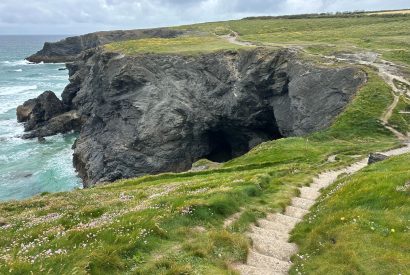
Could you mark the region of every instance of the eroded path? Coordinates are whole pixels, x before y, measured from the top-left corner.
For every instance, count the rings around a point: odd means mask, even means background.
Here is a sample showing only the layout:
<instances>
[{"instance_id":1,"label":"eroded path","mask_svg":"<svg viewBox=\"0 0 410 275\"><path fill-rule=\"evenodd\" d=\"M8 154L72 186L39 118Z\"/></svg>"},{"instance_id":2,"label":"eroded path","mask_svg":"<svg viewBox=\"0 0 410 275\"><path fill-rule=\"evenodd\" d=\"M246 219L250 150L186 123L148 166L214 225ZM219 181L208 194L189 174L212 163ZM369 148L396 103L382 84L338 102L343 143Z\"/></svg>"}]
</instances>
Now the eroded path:
<instances>
[{"instance_id":1,"label":"eroded path","mask_svg":"<svg viewBox=\"0 0 410 275\"><path fill-rule=\"evenodd\" d=\"M325 172L318 175L310 186L299 187L300 195L292 199L291 205L287 206L284 213L279 213L269 214L266 218L258 220L256 224L252 226L248 234L252 241L252 247L249 252L247 260L245 264L238 264L234 267L243 275L252 275L287 274L292 264L290 260L291 256L297 253L298 249L296 244L288 242L292 229L298 224L309 211L310 207L313 206L320 195L320 190L327 187L336 181L339 176L343 174L352 174L357 172L367 166L368 158L365 158L347 167L337 170ZM410 153L410 147L409 138L388 125L388 122L399 101L400 96L409 96L410 92L408 88L410 85L401 72L399 66L387 61L380 60L378 55L373 53L367 53L363 54L347 54L336 57L327 57L335 60L355 64L359 64L376 67L380 75L392 89L392 93L394 97L392 104L385 110L380 119L385 127L393 133L398 138L403 141L404 146L398 149L391 150L383 153L388 156L393 156Z\"/></svg>"},{"instance_id":2,"label":"eroded path","mask_svg":"<svg viewBox=\"0 0 410 275\"><path fill-rule=\"evenodd\" d=\"M230 34L222 36L224 38L229 42L236 45L245 46L258 46L255 44L250 42L242 41L238 40L239 36L239 34L237 32L233 31L231 31Z\"/></svg>"},{"instance_id":3,"label":"eroded path","mask_svg":"<svg viewBox=\"0 0 410 275\"><path fill-rule=\"evenodd\" d=\"M399 139L404 141L408 139L408 136L403 134L391 127L388 123L393 113L399 102L400 96L410 97L410 82L405 77L405 75L402 71L401 66L382 59L381 60L379 54L371 52L364 52L362 53L356 53L342 54L335 56L326 56L325 58L344 62L352 64L358 64L375 67L377 69L379 76L392 88L393 101L380 118L384 126L390 131Z\"/></svg>"}]
</instances>

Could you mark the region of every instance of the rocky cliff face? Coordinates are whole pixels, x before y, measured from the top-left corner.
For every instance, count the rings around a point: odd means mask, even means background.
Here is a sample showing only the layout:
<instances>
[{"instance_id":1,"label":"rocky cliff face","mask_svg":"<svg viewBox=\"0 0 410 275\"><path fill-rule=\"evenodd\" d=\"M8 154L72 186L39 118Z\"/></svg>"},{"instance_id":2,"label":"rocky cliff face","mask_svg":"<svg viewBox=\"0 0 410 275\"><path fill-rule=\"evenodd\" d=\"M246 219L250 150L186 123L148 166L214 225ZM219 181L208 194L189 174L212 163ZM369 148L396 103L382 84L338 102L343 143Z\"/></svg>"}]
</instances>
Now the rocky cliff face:
<instances>
[{"instance_id":1,"label":"rocky cliff face","mask_svg":"<svg viewBox=\"0 0 410 275\"><path fill-rule=\"evenodd\" d=\"M74 165L87 186L101 182L169 171L187 171L195 160L207 158L213 161L225 161L244 153L261 142L282 137L304 135L327 127L343 109L366 78L363 72L354 68L321 68L305 62L289 50L273 51L265 49L257 49L214 53L192 56L147 54L135 56L125 56L94 49L82 54L81 60L69 65L70 82L63 94L63 105L83 119L80 135L74 146Z\"/></svg>"},{"instance_id":2,"label":"rocky cliff face","mask_svg":"<svg viewBox=\"0 0 410 275\"><path fill-rule=\"evenodd\" d=\"M169 38L181 35L184 32L163 28L159 28L157 29L135 30L129 30L109 31L92 33L79 36L69 37L60 41L53 43L46 42L43 47L43 49L27 58L28 61L37 63L42 62L49 63L70 62L76 60L81 52L93 48L109 43L117 41L130 40L134 39L158 37L159 38Z\"/></svg>"}]
</instances>

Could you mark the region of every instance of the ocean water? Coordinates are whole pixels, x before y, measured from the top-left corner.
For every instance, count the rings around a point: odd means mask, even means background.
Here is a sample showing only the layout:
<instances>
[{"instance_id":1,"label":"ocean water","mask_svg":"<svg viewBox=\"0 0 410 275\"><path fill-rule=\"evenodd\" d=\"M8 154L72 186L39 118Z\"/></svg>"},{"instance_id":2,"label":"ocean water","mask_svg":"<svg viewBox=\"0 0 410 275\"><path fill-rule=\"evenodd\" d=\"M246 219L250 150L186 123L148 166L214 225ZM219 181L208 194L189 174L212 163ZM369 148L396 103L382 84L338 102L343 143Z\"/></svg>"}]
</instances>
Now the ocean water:
<instances>
[{"instance_id":1,"label":"ocean water","mask_svg":"<svg viewBox=\"0 0 410 275\"><path fill-rule=\"evenodd\" d=\"M37 140L23 140L19 138L23 131L23 125L16 122L16 107L29 99L37 96L46 90L53 90L59 97L68 81L68 72L59 70L65 64L30 64L23 59L41 49L45 41L59 41L63 36L0 36L0 201L26 198L44 192L57 192L70 190L81 187L81 181L77 176L72 165L72 151L71 147L75 139L75 134L59 135L46 138L47 142L43 144L38 143Z\"/></svg>"}]
</instances>

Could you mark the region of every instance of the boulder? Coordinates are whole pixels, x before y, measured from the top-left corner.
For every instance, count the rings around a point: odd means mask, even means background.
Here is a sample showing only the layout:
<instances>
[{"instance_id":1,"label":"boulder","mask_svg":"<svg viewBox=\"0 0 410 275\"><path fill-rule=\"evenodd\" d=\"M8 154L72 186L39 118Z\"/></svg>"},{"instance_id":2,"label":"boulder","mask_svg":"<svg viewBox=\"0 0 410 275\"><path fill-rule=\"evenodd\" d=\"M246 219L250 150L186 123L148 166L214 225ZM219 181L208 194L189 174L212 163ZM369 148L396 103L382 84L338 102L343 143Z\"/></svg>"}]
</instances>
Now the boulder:
<instances>
[{"instance_id":1,"label":"boulder","mask_svg":"<svg viewBox=\"0 0 410 275\"><path fill-rule=\"evenodd\" d=\"M388 158L388 156L378 153L371 153L370 155L369 153L368 163L369 165L374 163L382 161Z\"/></svg>"},{"instance_id":2,"label":"boulder","mask_svg":"<svg viewBox=\"0 0 410 275\"><path fill-rule=\"evenodd\" d=\"M64 112L65 108L61 100L51 91L46 91L35 99L31 99L27 101L22 105L17 107L17 118L19 122L25 122L25 131L30 131L43 125L47 121L56 116Z\"/></svg>"}]
</instances>

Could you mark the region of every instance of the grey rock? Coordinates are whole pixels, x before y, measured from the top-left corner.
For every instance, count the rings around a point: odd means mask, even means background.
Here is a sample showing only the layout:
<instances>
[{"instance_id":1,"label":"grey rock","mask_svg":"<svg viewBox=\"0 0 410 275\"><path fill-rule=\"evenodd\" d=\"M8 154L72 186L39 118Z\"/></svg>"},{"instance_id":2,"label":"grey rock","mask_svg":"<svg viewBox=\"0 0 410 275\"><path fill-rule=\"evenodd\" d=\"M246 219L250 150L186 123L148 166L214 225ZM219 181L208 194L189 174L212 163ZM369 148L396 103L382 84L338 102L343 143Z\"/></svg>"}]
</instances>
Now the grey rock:
<instances>
[{"instance_id":1,"label":"grey rock","mask_svg":"<svg viewBox=\"0 0 410 275\"><path fill-rule=\"evenodd\" d=\"M30 131L40 126L52 118L62 113L65 109L63 104L52 91L46 91L40 95L35 99L31 99L23 103L24 104L17 107L17 118L19 122L25 122L25 131Z\"/></svg>"},{"instance_id":2,"label":"grey rock","mask_svg":"<svg viewBox=\"0 0 410 275\"><path fill-rule=\"evenodd\" d=\"M37 103L37 100L35 99L29 99L22 105L18 106L16 111L17 119L18 122L26 122L29 120L34 108Z\"/></svg>"},{"instance_id":3,"label":"grey rock","mask_svg":"<svg viewBox=\"0 0 410 275\"><path fill-rule=\"evenodd\" d=\"M5 219L1 218L0 219L0 227L4 227L4 226L8 225L8 223Z\"/></svg>"},{"instance_id":4,"label":"grey rock","mask_svg":"<svg viewBox=\"0 0 410 275\"><path fill-rule=\"evenodd\" d=\"M183 32L166 28L156 28L158 29L127 30L107 31L91 33L79 36L69 37L55 43L46 42L41 50L27 58L28 61L36 63L42 62L49 63L71 62L77 59L80 53L86 50L101 46L111 42L154 37L163 38L171 38L183 34Z\"/></svg>"},{"instance_id":5,"label":"grey rock","mask_svg":"<svg viewBox=\"0 0 410 275\"><path fill-rule=\"evenodd\" d=\"M46 141L42 139L47 136L51 136L60 133L67 133L73 131L79 132L84 122L83 118L74 110L72 110L56 116L38 126L33 130L27 133L22 136L23 139L29 139L38 137L40 141Z\"/></svg>"},{"instance_id":6,"label":"grey rock","mask_svg":"<svg viewBox=\"0 0 410 275\"><path fill-rule=\"evenodd\" d=\"M368 163L369 165L374 163L382 161L388 158L388 156L378 153L371 153L370 155L369 153Z\"/></svg>"},{"instance_id":7,"label":"grey rock","mask_svg":"<svg viewBox=\"0 0 410 275\"><path fill-rule=\"evenodd\" d=\"M63 103L52 91L46 91L40 95L35 99L31 99L27 101L22 105L17 107L17 117L19 122L25 122L24 126L26 133L22 137L23 139L38 138L39 142L43 142L45 141L44 137L54 135L60 133L65 133L73 130L79 132L83 123L83 119L76 110L73 110L66 112L67 107Z\"/></svg>"},{"instance_id":8,"label":"grey rock","mask_svg":"<svg viewBox=\"0 0 410 275\"><path fill-rule=\"evenodd\" d=\"M264 141L283 137L303 135L326 128L348 103L357 89L366 79L365 74L355 67L331 68L319 67L302 60L294 53L288 50L274 51L260 48L250 50L228 51L192 56L147 54L134 56L125 56L96 49L82 54L80 60L70 65L70 82L63 94L64 102L86 119L74 147L74 165L87 186L102 182L170 171L176 172L189 170L193 162L205 157L213 161L222 162L238 156Z\"/></svg>"}]
</instances>

